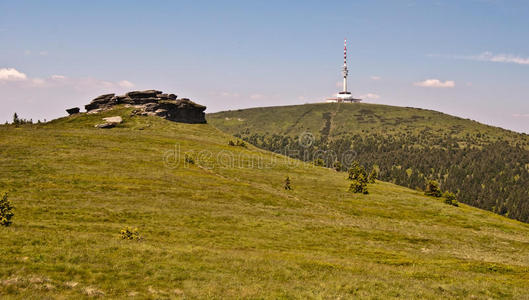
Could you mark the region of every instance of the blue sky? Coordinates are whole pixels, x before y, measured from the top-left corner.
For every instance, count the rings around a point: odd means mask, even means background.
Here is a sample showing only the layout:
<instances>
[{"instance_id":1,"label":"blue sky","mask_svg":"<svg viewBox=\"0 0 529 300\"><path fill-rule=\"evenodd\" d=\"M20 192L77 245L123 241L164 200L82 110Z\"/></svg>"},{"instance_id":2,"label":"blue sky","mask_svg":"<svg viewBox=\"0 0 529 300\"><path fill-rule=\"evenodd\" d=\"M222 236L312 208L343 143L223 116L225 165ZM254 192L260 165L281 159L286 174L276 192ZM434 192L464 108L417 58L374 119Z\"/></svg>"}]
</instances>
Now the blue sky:
<instances>
[{"instance_id":1,"label":"blue sky","mask_svg":"<svg viewBox=\"0 0 529 300\"><path fill-rule=\"evenodd\" d=\"M444 1L151 1L0 1L0 121L9 119L16 110L22 117L48 120L65 114L64 109L85 104L97 95L109 92L121 93L138 89L158 89L192 99L209 107L208 112L258 106L298 104L322 101L339 90L343 38L348 38L350 76L349 86L354 95L366 97L366 102L427 108L522 132L529 132L529 1L474 0Z\"/></svg>"}]
</instances>

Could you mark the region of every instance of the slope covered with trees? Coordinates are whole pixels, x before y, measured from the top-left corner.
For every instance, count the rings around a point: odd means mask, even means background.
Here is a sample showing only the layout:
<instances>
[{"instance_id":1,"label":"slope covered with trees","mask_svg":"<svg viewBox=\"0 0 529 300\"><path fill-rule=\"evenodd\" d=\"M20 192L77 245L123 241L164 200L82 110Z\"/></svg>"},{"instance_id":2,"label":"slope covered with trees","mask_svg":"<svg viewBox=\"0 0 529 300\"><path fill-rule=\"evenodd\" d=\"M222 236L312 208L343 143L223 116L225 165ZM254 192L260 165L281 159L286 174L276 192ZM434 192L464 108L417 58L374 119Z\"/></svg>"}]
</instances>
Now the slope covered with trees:
<instances>
[{"instance_id":1,"label":"slope covered with trees","mask_svg":"<svg viewBox=\"0 0 529 300\"><path fill-rule=\"evenodd\" d=\"M181 124L149 116L131 116L132 109L118 108L97 114L81 114L42 124L24 124L0 126L0 196L6 192L14 210L9 226L0 226L0 299L81 299L100 296L112 299L225 299L394 298L417 299L462 298L525 298L529 283L529 225L462 204L458 207L445 204L441 198L425 197L423 193L381 181L368 184L369 194L349 192L351 181L345 173L286 158L238 141L207 124ZM111 129L93 128L103 117L121 116L124 122Z\"/></svg>"},{"instance_id":2,"label":"slope covered with trees","mask_svg":"<svg viewBox=\"0 0 529 300\"><path fill-rule=\"evenodd\" d=\"M429 110L368 104L348 104L325 103L293 106L259 108L208 114L208 120L218 128L235 135L263 149L278 152L307 161L323 158L326 166L333 167L337 159L346 170L354 158L367 168L374 166L379 169L380 179L415 189L424 189L427 181L432 179L440 182L443 189L457 194L461 202L529 223L529 136Z\"/></svg>"}]
</instances>

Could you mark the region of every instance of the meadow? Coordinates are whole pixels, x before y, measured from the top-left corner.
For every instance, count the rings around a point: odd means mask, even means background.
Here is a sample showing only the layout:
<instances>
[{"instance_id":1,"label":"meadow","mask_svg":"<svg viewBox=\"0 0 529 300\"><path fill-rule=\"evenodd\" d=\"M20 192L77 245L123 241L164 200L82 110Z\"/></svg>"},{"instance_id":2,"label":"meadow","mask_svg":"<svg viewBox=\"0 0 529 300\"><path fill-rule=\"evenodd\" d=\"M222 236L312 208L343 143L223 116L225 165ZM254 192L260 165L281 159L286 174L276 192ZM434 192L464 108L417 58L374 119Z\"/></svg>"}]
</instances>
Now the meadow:
<instances>
[{"instance_id":1,"label":"meadow","mask_svg":"<svg viewBox=\"0 0 529 300\"><path fill-rule=\"evenodd\" d=\"M236 139L209 124L180 124L154 117L131 117L131 108L119 108L99 114L82 114L55 120L44 124L0 125L0 193L7 192L16 208L12 226L0 228L0 296L4 299L136 298L141 299L319 299L354 298L377 299L461 299L529 299L529 225L463 204L458 207L447 205L441 199L424 196L422 192L380 181L368 186L369 195L353 194L347 191L349 183L345 173L291 159L251 146L230 146L228 141ZM94 129L101 117L121 115L125 122L112 129ZM137 228L142 240L121 240L119 231L126 227ZM293 190L287 191L283 187L286 176L291 178Z\"/></svg>"}]
</instances>

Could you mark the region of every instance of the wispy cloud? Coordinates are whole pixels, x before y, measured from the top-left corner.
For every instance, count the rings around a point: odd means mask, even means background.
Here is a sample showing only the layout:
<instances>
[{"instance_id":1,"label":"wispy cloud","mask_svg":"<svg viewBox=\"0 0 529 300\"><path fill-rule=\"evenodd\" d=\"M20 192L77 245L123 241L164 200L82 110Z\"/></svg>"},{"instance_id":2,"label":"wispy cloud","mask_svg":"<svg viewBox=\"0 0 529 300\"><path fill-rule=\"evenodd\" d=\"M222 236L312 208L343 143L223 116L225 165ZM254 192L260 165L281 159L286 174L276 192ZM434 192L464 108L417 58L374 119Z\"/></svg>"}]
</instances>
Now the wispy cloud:
<instances>
[{"instance_id":1,"label":"wispy cloud","mask_svg":"<svg viewBox=\"0 0 529 300\"><path fill-rule=\"evenodd\" d=\"M17 81L24 80L28 79L26 74L19 71L14 68L0 68L0 81Z\"/></svg>"},{"instance_id":2,"label":"wispy cloud","mask_svg":"<svg viewBox=\"0 0 529 300\"><path fill-rule=\"evenodd\" d=\"M529 65L529 57L525 57L517 55L511 54L507 54L503 53L497 54L487 51L486 51L476 55L449 55L431 54L427 56L432 57L437 57L453 59L458 59L478 61L489 62L504 63L508 63L522 65Z\"/></svg>"},{"instance_id":3,"label":"wispy cloud","mask_svg":"<svg viewBox=\"0 0 529 300\"><path fill-rule=\"evenodd\" d=\"M524 57L518 56L511 54L494 54L490 52L484 52L478 55L468 57L468 59L470 59L479 61L483 61L503 63L512 63L522 65L529 65L529 57Z\"/></svg>"},{"instance_id":4,"label":"wispy cloud","mask_svg":"<svg viewBox=\"0 0 529 300\"><path fill-rule=\"evenodd\" d=\"M125 89L134 87L133 83L127 80L123 80L115 82L88 77L82 78L70 78L63 75L59 75L55 74L45 78L35 77L31 77L24 73L14 68L0 68L0 83L16 86L18 88L42 88L65 87L70 87L78 90L97 89Z\"/></svg>"},{"instance_id":5,"label":"wispy cloud","mask_svg":"<svg viewBox=\"0 0 529 300\"><path fill-rule=\"evenodd\" d=\"M380 95L373 93L368 93L366 94L358 96L362 99L368 100L372 99L376 99L380 98Z\"/></svg>"},{"instance_id":6,"label":"wispy cloud","mask_svg":"<svg viewBox=\"0 0 529 300\"><path fill-rule=\"evenodd\" d=\"M62 80L66 79L66 76L62 75L53 75L52 74L51 79L56 80Z\"/></svg>"},{"instance_id":7,"label":"wispy cloud","mask_svg":"<svg viewBox=\"0 0 529 300\"><path fill-rule=\"evenodd\" d=\"M370 78L373 80L378 80L383 79L379 76L371 76Z\"/></svg>"},{"instance_id":8,"label":"wispy cloud","mask_svg":"<svg viewBox=\"0 0 529 300\"><path fill-rule=\"evenodd\" d=\"M220 95L222 97L238 97L240 96L239 93L233 92L221 92Z\"/></svg>"},{"instance_id":9,"label":"wispy cloud","mask_svg":"<svg viewBox=\"0 0 529 300\"><path fill-rule=\"evenodd\" d=\"M250 94L250 99L257 100L265 98L265 95L259 94L252 94L251 96Z\"/></svg>"},{"instance_id":10,"label":"wispy cloud","mask_svg":"<svg viewBox=\"0 0 529 300\"><path fill-rule=\"evenodd\" d=\"M134 84L131 82L127 80L122 80L118 82L118 85L121 87L126 88L130 88L134 87Z\"/></svg>"},{"instance_id":11,"label":"wispy cloud","mask_svg":"<svg viewBox=\"0 0 529 300\"><path fill-rule=\"evenodd\" d=\"M516 118L529 118L529 113L521 114L518 113L511 115Z\"/></svg>"},{"instance_id":12,"label":"wispy cloud","mask_svg":"<svg viewBox=\"0 0 529 300\"><path fill-rule=\"evenodd\" d=\"M414 83L415 86L423 87L436 88L451 88L455 87L455 81L450 80L444 81L444 82L438 79L426 79L426 80Z\"/></svg>"}]
</instances>

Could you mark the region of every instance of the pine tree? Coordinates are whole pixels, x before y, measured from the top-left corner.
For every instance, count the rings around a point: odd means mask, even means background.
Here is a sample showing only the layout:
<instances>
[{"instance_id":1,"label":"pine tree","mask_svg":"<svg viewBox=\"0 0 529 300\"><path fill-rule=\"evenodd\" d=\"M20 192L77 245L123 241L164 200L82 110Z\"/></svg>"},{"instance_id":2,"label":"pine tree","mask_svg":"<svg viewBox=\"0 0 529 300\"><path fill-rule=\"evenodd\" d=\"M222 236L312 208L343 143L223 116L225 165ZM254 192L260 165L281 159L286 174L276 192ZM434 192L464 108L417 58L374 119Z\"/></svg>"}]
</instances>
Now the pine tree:
<instances>
[{"instance_id":1,"label":"pine tree","mask_svg":"<svg viewBox=\"0 0 529 300\"><path fill-rule=\"evenodd\" d=\"M15 209L14 208L8 199L8 195L6 192L3 197L0 200L0 225L4 226L8 226L12 223L11 219L14 215L13 210Z\"/></svg>"},{"instance_id":2,"label":"pine tree","mask_svg":"<svg viewBox=\"0 0 529 300\"><path fill-rule=\"evenodd\" d=\"M291 183L291 181L288 175L285 180L284 189L287 190L292 190Z\"/></svg>"},{"instance_id":3,"label":"pine tree","mask_svg":"<svg viewBox=\"0 0 529 300\"><path fill-rule=\"evenodd\" d=\"M437 181L433 180L429 180L426 186L426 188L425 195L430 196L437 197L441 197L441 191L439 187L439 183Z\"/></svg>"},{"instance_id":4,"label":"pine tree","mask_svg":"<svg viewBox=\"0 0 529 300\"><path fill-rule=\"evenodd\" d=\"M348 179L351 180L356 180L362 175L367 181L367 174L364 167L359 165L359 163L355 161L354 161L351 166L348 172Z\"/></svg>"},{"instance_id":5,"label":"pine tree","mask_svg":"<svg viewBox=\"0 0 529 300\"><path fill-rule=\"evenodd\" d=\"M367 182L366 178L362 175L360 175L357 179L353 179L351 185L350 183L349 191L355 193L369 194L368 193L367 184Z\"/></svg>"},{"instance_id":6,"label":"pine tree","mask_svg":"<svg viewBox=\"0 0 529 300\"><path fill-rule=\"evenodd\" d=\"M443 197L445 198L445 203L451 205L455 206L459 206L459 204L457 200L455 195L452 193L447 191L443 193Z\"/></svg>"},{"instance_id":7,"label":"pine tree","mask_svg":"<svg viewBox=\"0 0 529 300\"><path fill-rule=\"evenodd\" d=\"M20 122L20 120L17 113L15 112L13 116L13 124L19 124Z\"/></svg>"}]
</instances>

